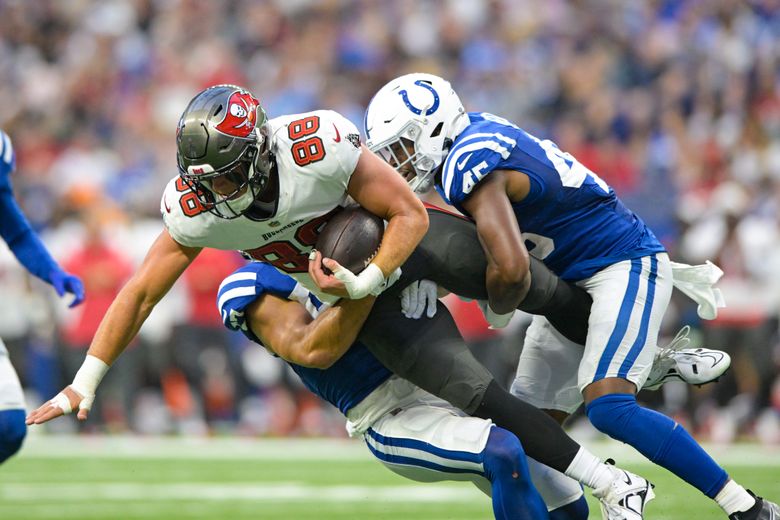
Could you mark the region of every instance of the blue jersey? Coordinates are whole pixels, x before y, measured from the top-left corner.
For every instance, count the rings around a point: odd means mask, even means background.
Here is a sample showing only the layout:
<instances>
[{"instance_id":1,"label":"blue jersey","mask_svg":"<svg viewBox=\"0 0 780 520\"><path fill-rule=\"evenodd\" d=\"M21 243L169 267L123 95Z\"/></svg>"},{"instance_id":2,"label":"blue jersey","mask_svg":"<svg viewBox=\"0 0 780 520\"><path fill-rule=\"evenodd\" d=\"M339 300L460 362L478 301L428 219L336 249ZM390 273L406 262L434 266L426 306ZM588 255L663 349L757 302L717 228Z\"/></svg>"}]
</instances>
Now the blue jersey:
<instances>
[{"instance_id":1,"label":"blue jersey","mask_svg":"<svg viewBox=\"0 0 780 520\"><path fill-rule=\"evenodd\" d=\"M14 198L10 178L15 166L15 156L10 139L4 132L0 131L0 234L16 257L29 272L50 284L53 271L60 269L57 264L31 227Z\"/></svg>"},{"instance_id":2,"label":"blue jersey","mask_svg":"<svg viewBox=\"0 0 780 520\"><path fill-rule=\"evenodd\" d=\"M529 253L542 261L562 279L574 281L586 278L603 268L617 262L664 251L663 247L652 232L637 215L626 208L607 184L568 153L564 153L551 141L538 139L506 120L486 113L469 113L470 125L456 138L442 167L441 178L436 188L446 201L468 215L462 204L478 183L495 170L517 170L529 176L531 188L527 198L512 205Z\"/></svg>"},{"instance_id":3,"label":"blue jersey","mask_svg":"<svg viewBox=\"0 0 780 520\"><path fill-rule=\"evenodd\" d=\"M241 331L252 341L262 344L247 326L244 313L247 306L264 294L272 294L286 299L298 301L306 307L314 317L322 306L320 301L289 276L278 271L267 263L254 262L240 268L224 280L218 292L218 308L225 326L232 330ZM386 368L358 341L335 363L329 369L321 370L288 363L297 374L309 390L335 406L344 414L360 402L381 384L390 377L391 372Z\"/></svg>"}]
</instances>

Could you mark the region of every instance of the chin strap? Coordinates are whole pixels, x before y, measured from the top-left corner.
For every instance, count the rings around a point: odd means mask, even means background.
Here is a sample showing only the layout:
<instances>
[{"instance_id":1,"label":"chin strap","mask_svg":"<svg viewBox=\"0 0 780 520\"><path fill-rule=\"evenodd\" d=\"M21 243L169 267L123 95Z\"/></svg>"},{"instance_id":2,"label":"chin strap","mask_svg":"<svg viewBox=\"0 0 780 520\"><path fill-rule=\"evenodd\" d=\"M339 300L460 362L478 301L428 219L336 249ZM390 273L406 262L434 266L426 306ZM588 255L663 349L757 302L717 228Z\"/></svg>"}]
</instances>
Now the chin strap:
<instances>
[{"instance_id":1,"label":"chin strap","mask_svg":"<svg viewBox=\"0 0 780 520\"><path fill-rule=\"evenodd\" d=\"M255 221L266 220L274 217L278 209L279 195L278 171L274 162L268 175L265 185L261 187L254 200L243 214L250 219ZM273 190L273 193L265 194L269 189ZM264 196L272 200L260 200Z\"/></svg>"}]
</instances>

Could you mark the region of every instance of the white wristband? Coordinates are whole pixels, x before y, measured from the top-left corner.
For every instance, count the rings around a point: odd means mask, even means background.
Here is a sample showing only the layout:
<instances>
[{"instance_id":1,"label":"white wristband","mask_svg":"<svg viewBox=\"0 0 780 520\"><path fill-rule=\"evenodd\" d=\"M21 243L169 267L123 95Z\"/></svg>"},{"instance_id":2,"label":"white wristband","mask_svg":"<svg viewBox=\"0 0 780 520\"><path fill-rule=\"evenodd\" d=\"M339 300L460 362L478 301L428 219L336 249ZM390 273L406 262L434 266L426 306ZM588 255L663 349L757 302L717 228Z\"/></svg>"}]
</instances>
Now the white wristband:
<instances>
[{"instance_id":1,"label":"white wristband","mask_svg":"<svg viewBox=\"0 0 780 520\"><path fill-rule=\"evenodd\" d=\"M382 292L380 289L385 282L385 278L381 269L375 263L370 263L358 276L366 291L366 294L372 294L377 295Z\"/></svg>"},{"instance_id":2,"label":"white wristband","mask_svg":"<svg viewBox=\"0 0 780 520\"><path fill-rule=\"evenodd\" d=\"M384 276L380 268L375 263L371 263L358 275L356 275L346 268L342 267L334 271L334 276L343 282L350 299L360 299L366 297L381 286L385 280Z\"/></svg>"},{"instance_id":3,"label":"white wristband","mask_svg":"<svg viewBox=\"0 0 780 520\"><path fill-rule=\"evenodd\" d=\"M95 395L96 389L102 379L110 366L95 356L87 355L82 365L76 374L71 385L73 389L84 397L90 397Z\"/></svg>"}]
</instances>

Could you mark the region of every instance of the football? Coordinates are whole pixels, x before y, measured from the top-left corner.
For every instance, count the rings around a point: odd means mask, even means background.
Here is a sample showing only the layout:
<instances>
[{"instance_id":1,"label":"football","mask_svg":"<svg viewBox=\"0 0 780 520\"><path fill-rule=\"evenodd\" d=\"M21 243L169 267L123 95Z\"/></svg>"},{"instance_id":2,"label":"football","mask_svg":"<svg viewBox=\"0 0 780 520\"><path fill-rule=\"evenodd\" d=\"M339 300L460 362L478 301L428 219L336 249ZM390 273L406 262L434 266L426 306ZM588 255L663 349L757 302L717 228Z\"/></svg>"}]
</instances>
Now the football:
<instances>
[{"instance_id":1,"label":"football","mask_svg":"<svg viewBox=\"0 0 780 520\"><path fill-rule=\"evenodd\" d=\"M361 207L356 205L346 207L332 217L320 233L315 246L324 258L331 258L354 273L359 274L371 261L375 255L381 242L384 231L384 221ZM327 274L331 273L323 265L323 269Z\"/></svg>"}]
</instances>

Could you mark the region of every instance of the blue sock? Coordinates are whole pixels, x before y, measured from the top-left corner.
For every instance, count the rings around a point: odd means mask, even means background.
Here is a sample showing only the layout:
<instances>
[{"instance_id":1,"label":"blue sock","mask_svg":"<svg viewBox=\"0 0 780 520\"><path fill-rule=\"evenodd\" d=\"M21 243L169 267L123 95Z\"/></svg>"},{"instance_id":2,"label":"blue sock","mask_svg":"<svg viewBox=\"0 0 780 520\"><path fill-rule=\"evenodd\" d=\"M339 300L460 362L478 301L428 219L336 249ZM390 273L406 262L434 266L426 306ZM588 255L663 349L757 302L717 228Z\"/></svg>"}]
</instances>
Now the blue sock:
<instances>
[{"instance_id":1,"label":"blue sock","mask_svg":"<svg viewBox=\"0 0 780 520\"><path fill-rule=\"evenodd\" d=\"M24 438L26 434L25 411L18 409L0 411L0 464L16 453L21 447Z\"/></svg>"},{"instance_id":2,"label":"blue sock","mask_svg":"<svg viewBox=\"0 0 780 520\"><path fill-rule=\"evenodd\" d=\"M575 501L555 509L549 512L549 516L550 520L588 520L589 510L586 498L583 494Z\"/></svg>"},{"instance_id":3,"label":"blue sock","mask_svg":"<svg viewBox=\"0 0 780 520\"><path fill-rule=\"evenodd\" d=\"M698 444L683 427L671 419L659 413L639 406L633 394L614 394L600 397L591 402L586 409L590 421L596 428L614 438L632 446L651 461L667 469L712 498L721 490L728 480L728 475Z\"/></svg>"},{"instance_id":4,"label":"blue sock","mask_svg":"<svg viewBox=\"0 0 780 520\"><path fill-rule=\"evenodd\" d=\"M533 485L526 462L526 458L520 442L517 437L508 431L498 427L493 427L489 436L484 452L483 463L486 477L491 481L494 516L497 520L524 519L535 520L548 518L547 509L541 497Z\"/></svg>"}]
</instances>

